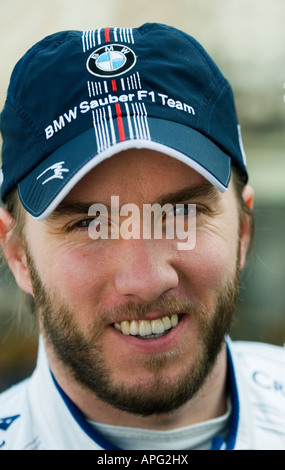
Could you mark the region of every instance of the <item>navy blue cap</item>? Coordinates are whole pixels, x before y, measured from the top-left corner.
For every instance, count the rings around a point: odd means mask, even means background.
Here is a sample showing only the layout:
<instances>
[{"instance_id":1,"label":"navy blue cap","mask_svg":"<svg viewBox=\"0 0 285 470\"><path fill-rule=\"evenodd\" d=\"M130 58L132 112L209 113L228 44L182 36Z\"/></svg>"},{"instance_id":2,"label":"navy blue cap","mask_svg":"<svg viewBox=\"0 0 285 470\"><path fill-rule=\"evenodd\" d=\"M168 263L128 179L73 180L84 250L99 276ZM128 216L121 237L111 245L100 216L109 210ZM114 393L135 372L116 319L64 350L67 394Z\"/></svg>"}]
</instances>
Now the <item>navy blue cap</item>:
<instances>
[{"instance_id":1,"label":"navy blue cap","mask_svg":"<svg viewBox=\"0 0 285 470\"><path fill-rule=\"evenodd\" d=\"M147 148L159 151L178 159L196 170L222 191L226 190L230 180L232 164L238 168L247 180L246 165L231 87L218 68L199 43L188 35L174 28L160 24L146 24L136 29L128 28L108 28L86 31L64 31L50 35L33 46L16 65L12 75L5 106L1 114L1 131L3 139L1 180L1 196L4 201L11 190L17 186L20 199L25 209L35 218L41 220L49 215L83 176L102 161L128 148Z\"/></svg>"}]
</instances>

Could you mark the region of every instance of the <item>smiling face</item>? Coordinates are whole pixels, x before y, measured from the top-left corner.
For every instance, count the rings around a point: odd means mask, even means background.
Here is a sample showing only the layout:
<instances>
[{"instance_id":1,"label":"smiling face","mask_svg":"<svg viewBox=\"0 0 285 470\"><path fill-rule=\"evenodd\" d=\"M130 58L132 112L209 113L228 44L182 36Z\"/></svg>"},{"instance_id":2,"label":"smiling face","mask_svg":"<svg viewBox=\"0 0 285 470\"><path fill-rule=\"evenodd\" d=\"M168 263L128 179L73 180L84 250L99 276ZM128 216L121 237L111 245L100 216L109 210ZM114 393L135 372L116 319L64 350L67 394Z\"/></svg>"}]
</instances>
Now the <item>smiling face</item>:
<instances>
[{"instance_id":1,"label":"smiling face","mask_svg":"<svg viewBox=\"0 0 285 470\"><path fill-rule=\"evenodd\" d=\"M184 164L164 155L148 150L129 150L103 162L80 181L54 213L43 222L34 221L28 214L25 232L27 257L38 314L52 369L57 370L59 365L64 374L94 396L116 408L136 414L147 415L171 411L189 400L199 391L214 367L230 324L237 294L239 270L247 244L247 232L239 226L238 207L232 186L222 195L200 175ZM88 233L88 217L82 208L96 202L109 206L113 195L119 196L120 204L132 203L142 208L143 204L161 202L196 204L196 245L191 251L177 250L177 239L111 239L93 240Z\"/></svg>"}]
</instances>

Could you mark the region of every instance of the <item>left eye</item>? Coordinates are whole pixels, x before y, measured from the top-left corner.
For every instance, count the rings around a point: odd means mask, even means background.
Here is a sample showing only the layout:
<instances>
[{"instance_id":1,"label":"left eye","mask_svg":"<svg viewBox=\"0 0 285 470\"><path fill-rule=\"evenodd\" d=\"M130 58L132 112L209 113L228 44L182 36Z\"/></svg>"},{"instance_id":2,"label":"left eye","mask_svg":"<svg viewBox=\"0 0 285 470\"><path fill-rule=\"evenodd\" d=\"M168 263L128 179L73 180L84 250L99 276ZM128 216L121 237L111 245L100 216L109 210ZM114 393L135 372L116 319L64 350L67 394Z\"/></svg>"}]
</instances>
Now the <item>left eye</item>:
<instances>
[{"instance_id":1,"label":"left eye","mask_svg":"<svg viewBox=\"0 0 285 470\"><path fill-rule=\"evenodd\" d=\"M70 232L78 230L82 230L89 229L91 223L94 222L95 219L93 218L86 218L88 219L83 219L78 221L68 228L69 233Z\"/></svg>"},{"instance_id":2,"label":"left eye","mask_svg":"<svg viewBox=\"0 0 285 470\"><path fill-rule=\"evenodd\" d=\"M177 205L173 206L172 214L170 215L179 216L185 216L195 212L196 210L196 206L193 204L175 204Z\"/></svg>"},{"instance_id":3,"label":"left eye","mask_svg":"<svg viewBox=\"0 0 285 470\"><path fill-rule=\"evenodd\" d=\"M79 228L88 228L90 224L94 219L86 219L82 220L76 223L76 227Z\"/></svg>"}]
</instances>

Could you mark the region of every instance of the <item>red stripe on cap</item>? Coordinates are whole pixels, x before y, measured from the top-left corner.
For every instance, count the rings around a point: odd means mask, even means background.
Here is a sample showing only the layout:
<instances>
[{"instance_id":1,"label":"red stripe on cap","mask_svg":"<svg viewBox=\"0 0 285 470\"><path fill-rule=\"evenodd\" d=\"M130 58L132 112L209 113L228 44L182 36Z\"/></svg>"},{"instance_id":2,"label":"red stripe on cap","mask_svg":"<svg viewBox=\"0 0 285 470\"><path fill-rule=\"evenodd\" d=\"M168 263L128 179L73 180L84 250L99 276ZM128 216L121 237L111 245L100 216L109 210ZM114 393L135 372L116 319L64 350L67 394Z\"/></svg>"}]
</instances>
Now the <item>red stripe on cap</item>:
<instances>
[{"instance_id":1,"label":"red stripe on cap","mask_svg":"<svg viewBox=\"0 0 285 470\"><path fill-rule=\"evenodd\" d=\"M117 91L117 87L116 80L111 80L112 87L112 91Z\"/></svg>"},{"instance_id":2,"label":"red stripe on cap","mask_svg":"<svg viewBox=\"0 0 285 470\"><path fill-rule=\"evenodd\" d=\"M110 27L107 27L105 30L105 42L109 43L110 41Z\"/></svg>"},{"instance_id":3,"label":"red stripe on cap","mask_svg":"<svg viewBox=\"0 0 285 470\"><path fill-rule=\"evenodd\" d=\"M121 107L119 103L116 103L115 105L116 109L117 117L118 128L120 141L125 141L125 135L123 123L122 116Z\"/></svg>"}]
</instances>

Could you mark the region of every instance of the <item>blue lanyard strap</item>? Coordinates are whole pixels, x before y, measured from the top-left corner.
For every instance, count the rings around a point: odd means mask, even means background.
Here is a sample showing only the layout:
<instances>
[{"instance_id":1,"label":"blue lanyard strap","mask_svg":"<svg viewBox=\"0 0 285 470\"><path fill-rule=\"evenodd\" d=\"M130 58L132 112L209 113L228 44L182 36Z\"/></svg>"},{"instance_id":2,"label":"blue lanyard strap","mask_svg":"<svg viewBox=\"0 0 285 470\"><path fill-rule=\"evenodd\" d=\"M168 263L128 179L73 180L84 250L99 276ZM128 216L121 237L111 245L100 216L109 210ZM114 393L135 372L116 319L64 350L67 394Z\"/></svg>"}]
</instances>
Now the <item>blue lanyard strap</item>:
<instances>
[{"instance_id":1,"label":"blue lanyard strap","mask_svg":"<svg viewBox=\"0 0 285 470\"><path fill-rule=\"evenodd\" d=\"M104 450L122 450L107 440L92 427L85 418L84 416L78 408L66 394L59 385L56 380L51 371L50 371L54 383L57 389L69 411L78 424L85 433Z\"/></svg>"},{"instance_id":2,"label":"blue lanyard strap","mask_svg":"<svg viewBox=\"0 0 285 470\"><path fill-rule=\"evenodd\" d=\"M234 450L235 445L237 436L239 421L240 409L239 402L239 398L233 362L230 350L227 343L227 377L228 387L230 395L231 400L232 408L230 419L228 436L226 442L219 436L215 436L212 442L211 450Z\"/></svg>"}]
</instances>

